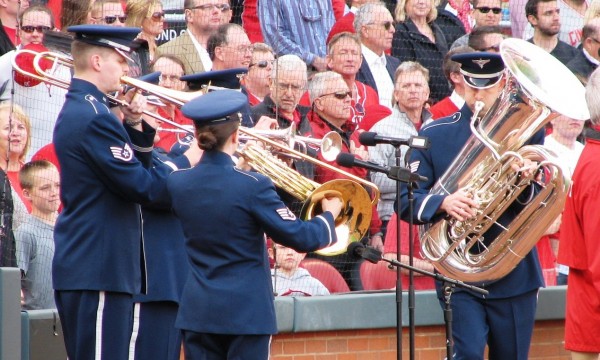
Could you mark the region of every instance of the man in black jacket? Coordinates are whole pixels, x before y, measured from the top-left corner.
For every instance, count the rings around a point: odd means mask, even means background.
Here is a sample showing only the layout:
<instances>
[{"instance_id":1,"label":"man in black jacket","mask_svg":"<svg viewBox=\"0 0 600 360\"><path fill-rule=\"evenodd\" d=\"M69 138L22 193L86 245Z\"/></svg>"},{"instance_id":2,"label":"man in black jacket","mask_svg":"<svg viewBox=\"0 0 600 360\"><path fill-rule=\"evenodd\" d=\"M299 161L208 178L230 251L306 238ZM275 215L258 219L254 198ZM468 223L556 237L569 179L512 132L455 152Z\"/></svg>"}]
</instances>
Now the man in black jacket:
<instances>
[{"instance_id":1,"label":"man in black jacket","mask_svg":"<svg viewBox=\"0 0 600 360\"><path fill-rule=\"evenodd\" d=\"M567 63L567 67L585 84L588 78L597 67L600 62L600 18L595 18L583 27L581 43L582 45L577 54L572 60Z\"/></svg>"}]
</instances>

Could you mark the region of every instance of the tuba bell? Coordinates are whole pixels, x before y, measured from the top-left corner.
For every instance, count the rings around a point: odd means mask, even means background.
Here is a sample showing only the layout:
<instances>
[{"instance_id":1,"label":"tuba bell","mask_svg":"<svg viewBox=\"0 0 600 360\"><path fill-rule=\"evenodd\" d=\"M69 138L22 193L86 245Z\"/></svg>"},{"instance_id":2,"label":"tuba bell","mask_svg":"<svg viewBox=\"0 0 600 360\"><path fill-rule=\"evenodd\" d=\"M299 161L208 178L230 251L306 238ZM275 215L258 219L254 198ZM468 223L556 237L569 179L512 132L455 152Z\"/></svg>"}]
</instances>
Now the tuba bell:
<instances>
[{"instance_id":1,"label":"tuba bell","mask_svg":"<svg viewBox=\"0 0 600 360\"><path fill-rule=\"evenodd\" d=\"M508 72L506 86L486 115L481 118L477 115L483 104L477 104L471 123L472 135L445 173L431 189L430 194L449 195L462 188L479 203L476 217L461 222L449 217L421 227L421 252L441 274L460 280L471 282L490 281L498 279L511 272L531 250L548 227L562 211L570 185L570 176L555 162L556 154L538 145L522 145L559 113L582 122L590 117L584 97L585 89L577 78L560 62L544 50L523 40L510 38L501 43L500 52ZM537 182L541 189L523 208L510 224L500 224L499 219L532 182ZM511 163L528 159L537 163L537 169L529 178L512 170ZM493 225L499 225L499 234L492 236L486 233ZM485 240L485 234L494 240Z\"/></svg>"}]
</instances>

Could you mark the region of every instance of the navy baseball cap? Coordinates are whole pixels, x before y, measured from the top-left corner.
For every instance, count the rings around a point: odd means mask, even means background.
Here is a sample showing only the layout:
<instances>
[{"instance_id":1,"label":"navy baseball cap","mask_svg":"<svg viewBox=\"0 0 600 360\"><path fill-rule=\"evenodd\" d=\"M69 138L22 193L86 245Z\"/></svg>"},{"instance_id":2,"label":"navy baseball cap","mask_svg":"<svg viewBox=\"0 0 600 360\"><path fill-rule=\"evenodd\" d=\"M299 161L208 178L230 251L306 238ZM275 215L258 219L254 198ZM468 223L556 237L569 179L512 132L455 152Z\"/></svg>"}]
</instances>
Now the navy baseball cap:
<instances>
[{"instance_id":1,"label":"navy baseball cap","mask_svg":"<svg viewBox=\"0 0 600 360\"><path fill-rule=\"evenodd\" d=\"M142 28L126 27L117 27L105 25L76 25L68 27L67 31L74 33L74 39L92 45L112 48L127 59L132 61L128 54L135 48L134 41L140 32Z\"/></svg>"},{"instance_id":2,"label":"navy baseball cap","mask_svg":"<svg viewBox=\"0 0 600 360\"><path fill-rule=\"evenodd\" d=\"M190 90L199 89L206 85L229 89L241 89L240 78L249 71L247 68L235 68L233 69L219 70L203 72L182 76L179 80L186 81Z\"/></svg>"},{"instance_id":3,"label":"navy baseball cap","mask_svg":"<svg viewBox=\"0 0 600 360\"><path fill-rule=\"evenodd\" d=\"M486 89L492 87L500 81L505 71L505 66L501 56L497 53L483 52L473 52L469 53L455 54L450 59L461 64L460 71L467 85L474 88L481 89Z\"/></svg>"},{"instance_id":4,"label":"navy baseball cap","mask_svg":"<svg viewBox=\"0 0 600 360\"><path fill-rule=\"evenodd\" d=\"M240 121L240 117L238 113L247 106L248 101L247 96L238 91L226 89L207 93L196 98L183 105L181 109L183 115L193 120L197 127L207 125L215 125L225 123L231 121Z\"/></svg>"}]
</instances>

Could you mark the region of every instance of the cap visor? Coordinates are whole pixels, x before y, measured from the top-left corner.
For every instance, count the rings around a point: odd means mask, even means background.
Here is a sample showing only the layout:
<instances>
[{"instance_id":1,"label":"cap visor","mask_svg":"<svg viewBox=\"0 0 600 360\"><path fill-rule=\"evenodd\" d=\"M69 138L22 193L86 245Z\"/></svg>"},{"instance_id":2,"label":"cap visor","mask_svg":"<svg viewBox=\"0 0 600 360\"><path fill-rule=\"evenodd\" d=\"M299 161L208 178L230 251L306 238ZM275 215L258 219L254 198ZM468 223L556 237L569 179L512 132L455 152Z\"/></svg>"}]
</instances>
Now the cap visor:
<instances>
[{"instance_id":1,"label":"cap visor","mask_svg":"<svg viewBox=\"0 0 600 360\"><path fill-rule=\"evenodd\" d=\"M132 63L136 63L135 62L129 55L129 54L122 50L115 48L113 48L113 49L127 60Z\"/></svg>"},{"instance_id":2,"label":"cap visor","mask_svg":"<svg viewBox=\"0 0 600 360\"><path fill-rule=\"evenodd\" d=\"M466 84L471 87L473 88L482 89L486 89L491 87L495 85L499 82L502 77L502 75L497 76L489 78L481 78L464 75L463 76Z\"/></svg>"}]
</instances>

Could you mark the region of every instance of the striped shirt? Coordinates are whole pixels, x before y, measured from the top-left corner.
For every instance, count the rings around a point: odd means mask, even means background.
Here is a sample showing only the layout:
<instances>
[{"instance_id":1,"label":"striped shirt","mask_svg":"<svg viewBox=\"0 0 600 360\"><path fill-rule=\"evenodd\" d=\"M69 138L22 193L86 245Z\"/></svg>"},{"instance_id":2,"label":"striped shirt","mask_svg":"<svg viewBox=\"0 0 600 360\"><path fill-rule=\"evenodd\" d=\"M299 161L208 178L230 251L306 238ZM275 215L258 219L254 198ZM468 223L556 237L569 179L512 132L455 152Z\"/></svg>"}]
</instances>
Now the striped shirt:
<instances>
[{"instance_id":1,"label":"striped shirt","mask_svg":"<svg viewBox=\"0 0 600 360\"><path fill-rule=\"evenodd\" d=\"M335 21L331 0L279 0L273 1L263 0L258 3L258 13L262 31L266 43L273 47L278 56L289 54L297 55L308 64L312 63L316 57L324 57L326 53L326 38Z\"/></svg>"}]
</instances>

